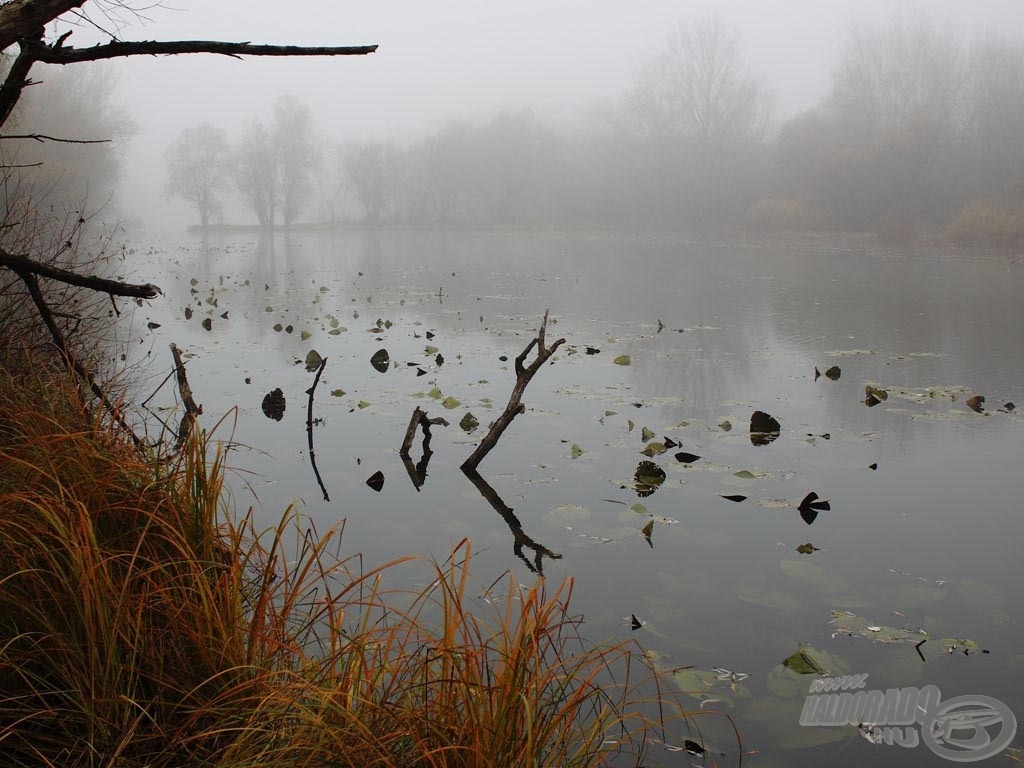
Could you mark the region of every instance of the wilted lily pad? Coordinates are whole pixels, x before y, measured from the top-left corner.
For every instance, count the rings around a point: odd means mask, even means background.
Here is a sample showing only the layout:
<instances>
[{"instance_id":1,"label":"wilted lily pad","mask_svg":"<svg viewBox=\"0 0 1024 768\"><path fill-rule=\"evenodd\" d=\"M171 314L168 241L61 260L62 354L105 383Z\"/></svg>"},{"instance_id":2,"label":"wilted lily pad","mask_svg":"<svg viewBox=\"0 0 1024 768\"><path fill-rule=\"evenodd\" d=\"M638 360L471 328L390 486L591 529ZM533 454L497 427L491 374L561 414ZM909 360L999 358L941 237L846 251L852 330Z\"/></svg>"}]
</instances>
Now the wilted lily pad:
<instances>
[{"instance_id":1,"label":"wilted lily pad","mask_svg":"<svg viewBox=\"0 0 1024 768\"><path fill-rule=\"evenodd\" d=\"M367 479L366 484L372 489L377 492L381 491L385 482L385 477L381 471L377 471Z\"/></svg>"},{"instance_id":2,"label":"wilted lily pad","mask_svg":"<svg viewBox=\"0 0 1024 768\"><path fill-rule=\"evenodd\" d=\"M277 421L282 421L286 406L286 400L281 388L277 388L267 394L263 399L261 407L266 417Z\"/></svg>"},{"instance_id":3,"label":"wilted lily pad","mask_svg":"<svg viewBox=\"0 0 1024 768\"><path fill-rule=\"evenodd\" d=\"M807 543L800 545L796 547L796 551L801 554L810 554L821 549L808 542Z\"/></svg>"},{"instance_id":4,"label":"wilted lily pad","mask_svg":"<svg viewBox=\"0 0 1024 768\"><path fill-rule=\"evenodd\" d=\"M650 496L665 482L666 476L665 472L656 463L645 460L639 463L634 475L635 488L637 495L643 498Z\"/></svg>"},{"instance_id":5,"label":"wilted lily pad","mask_svg":"<svg viewBox=\"0 0 1024 768\"><path fill-rule=\"evenodd\" d=\"M370 363L375 370L381 373L385 373L388 371L390 364L390 359L389 354L386 349L380 349L371 356Z\"/></svg>"},{"instance_id":6,"label":"wilted lily pad","mask_svg":"<svg viewBox=\"0 0 1024 768\"><path fill-rule=\"evenodd\" d=\"M984 408L985 396L981 395L975 395L967 400L966 404L969 408L977 413L984 413Z\"/></svg>"},{"instance_id":7,"label":"wilted lily pad","mask_svg":"<svg viewBox=\"0 0 1024 768\"><path fill-rule=\"evenodd\" d=\"M798 507L801 518L809 525L815 521L819 512L831 510L829 500L820 498L815 492L809 492L800 503Z\"/></svg>"},{"instance_id":8,"label":"wilted lily pad","mask_svg":"<svg viewBox=\"0 0 1024 768\"><path fill-rule=\"evenodd\" d=\"M750 440L753 445L758 446L764 446L769 444L778 438L781 431L781 426L778 421L768 414L761 411L754 411L751 417L750 424Z\"/></svg>"},{"instance_id":9,"label":"wilted lily pad","mask_svg":"<svg viewBox=\"0 0 1024 768\"><path fill-rule=\"evenodd\" d=\"M785 612L793 612L798 611L802 604L797 598L777 590L769 590L759 585L741 588L736 595L739 599L747 603Z\"/></svg>"},{"instance_id":10,"label":"wilted lily pad","mask_svg":"<svg viewBox=\"0 0 1024 768\"><path fill-rule=\"evenodd\" d=\"M783 667L799 675L813 674L818 675L828 674L828 668L817 650L809 644L800 643L796 651L780 663Z\"/></svg>"},{"instance_id":11,"label":"wilted lily pad","mask_svg":"<svg viewBox=\"0 0 1024 768\"><path fill-rule=\"evenodd\" d=\"M680 452L675 454L675 459L682 463L689 464L694 462L700 459L701 457L697 455L690 453L684 452Z\"/></svg>"},{"instance_id":12,"label":"wilted lily pad","mask_svg":"<svg viewBox=\"0 0 1024 768\"><path fill-rule=\"evenodd\" d=\"M319 353L314 349L308 352L305 361L305 367L308 372L314 372L321 366L323 359Z\"/></svg>"},{"instance_id":13,"label":"wilted lily pad","mask_svg":"<svg viewBox=\"0 0 1024 768\"><path fill-rule=\"evenodd\" d=\"M467 433L471 433L479 427L479 421L472 413L467 412L460 421L459 424L460 428Z\"/></svg>"},{"instance_id":14,"label":"wilted lily pad","mask_svg":"<svg viewBox=\"0 0 1024 768\"><path fill-rule=\"evenodd\" d=\"M838 380L841 376L841 370L839 366L832 366L825 371L824 375L829 379L833 381Z\"/></svg>"},{"instance_id":15,"label":"wilted lily pad","mask_svg":"<svg viewBox=\"0 0 1024 768\"><path fill-rule=\"evenodd\" d=\"M640 453L649 457L651 457L662 454L667 450L663 443L657 442L650 442Z\"/></svg>"}]
</instances>

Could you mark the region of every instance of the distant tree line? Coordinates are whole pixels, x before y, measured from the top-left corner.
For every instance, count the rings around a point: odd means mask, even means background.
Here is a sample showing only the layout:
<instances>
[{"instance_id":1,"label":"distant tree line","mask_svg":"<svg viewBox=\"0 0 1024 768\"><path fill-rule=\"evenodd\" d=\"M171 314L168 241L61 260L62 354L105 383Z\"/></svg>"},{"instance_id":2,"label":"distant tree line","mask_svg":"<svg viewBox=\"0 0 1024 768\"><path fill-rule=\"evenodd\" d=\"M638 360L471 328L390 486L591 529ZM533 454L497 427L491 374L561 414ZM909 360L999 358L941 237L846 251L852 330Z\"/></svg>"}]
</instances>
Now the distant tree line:
<instances>
[{"instance_id":1,"label":"distant tree line","mask_svg":"<svg viewBox=\"0 0 1024 768\"><path fill-rule=\"evenodd\" d=\"M1024 236L1024 42L993 37L964 45L925 19L851 28L843 44L828 93L817 106L778 125L771 123L769 91L746 65L739 37L715 17L681 25L661 52L641 67L625 95L575 128L555 131L529 110L503 112L480 124L454 121L407 148L381 138L333 145L319 137L309 108L290 96L276 101L270 126L251 120L234 146L221 129L207 125L185 131L168 151L168 192L193 203L203 224L220 221L224 194L237 193L261 225L362 220L368 225L483 226L542 226L555 223L633 227L710 228L735 227L872 231L900 240L943 227L954 236Z\"/></svg>"}]
</instances>

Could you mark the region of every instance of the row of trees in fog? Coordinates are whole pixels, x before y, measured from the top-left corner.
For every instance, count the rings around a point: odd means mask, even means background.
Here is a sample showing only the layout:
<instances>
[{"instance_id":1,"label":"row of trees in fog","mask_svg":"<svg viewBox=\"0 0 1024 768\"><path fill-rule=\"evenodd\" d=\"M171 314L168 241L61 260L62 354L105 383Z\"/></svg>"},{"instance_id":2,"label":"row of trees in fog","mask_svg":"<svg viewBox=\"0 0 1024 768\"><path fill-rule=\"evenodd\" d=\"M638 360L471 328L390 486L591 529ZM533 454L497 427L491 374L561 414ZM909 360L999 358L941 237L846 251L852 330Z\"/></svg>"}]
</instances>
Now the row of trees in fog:
<instances>
[{"instance_id":1,"label":"row of trees in fog","mask_svg":"<svg viewBox=\"0 0 1024 768\"><path fill-rule=\"evenodd\" d=\"M759 227L873 230L899 238L961 220L968 209L988 223L1024 222L1024 42L994 38L964 44L925 20L851 29L841 50L829 93L814 108L778 124L772 123L769 90L746 64L739 36L715 18L681 26L662 51L637 72L628 91L575 127L554 129L532 111L503 112L481 123L455 122L404 148L384 138L334 144L315 126L309 107L288 96L275 102L270 125L252 119L233 143L220 128L207 125L187 130L167 152L168 191L193 203L203 224L220 221L224 195L236 194L261 225L350 220L447 226L468 225L529 226L555 222L630 226L719 227L744 223Z\"/></svg>"}]
</instances>

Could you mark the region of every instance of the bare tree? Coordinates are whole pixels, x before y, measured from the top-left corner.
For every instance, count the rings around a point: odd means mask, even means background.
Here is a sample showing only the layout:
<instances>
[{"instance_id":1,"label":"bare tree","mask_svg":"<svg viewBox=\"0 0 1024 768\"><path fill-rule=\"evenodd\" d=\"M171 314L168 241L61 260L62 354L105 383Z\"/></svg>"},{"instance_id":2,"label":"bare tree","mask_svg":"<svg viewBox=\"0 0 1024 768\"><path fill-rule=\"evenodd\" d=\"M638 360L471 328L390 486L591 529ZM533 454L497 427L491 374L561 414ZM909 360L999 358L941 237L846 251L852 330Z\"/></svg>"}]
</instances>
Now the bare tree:
<instances>
[{"instance_id":1,"label":"bare tree","mask_svg":"<svg viewBox=\"0 0 1024 768\"><path fill-rule=\"evenodd\" d=\"M200 224L204 227L208 225L212 217L223 210L219 193L227 188L227 174L230 156L230 148L226 133L221 129L207 123L183 131L163 155L168 174L165 186L165 194L181 198L194 206L200 218Z\"/></svg>"},{"instance_id":2,"label":"bare tree","mask_svg":"<svg viewBox=\"0 0 1024 768\"><path fill-rule=\"evenodd\" d=\"M255 118L246 123L240 144L234 159L235 182L239 191L255 214L261 227L268 228L273 227L275 223L278 195L278 166L271 135L261 120Z\"/></svg>"},{"instance_id":3,"label":"bare tree","mask_svg":"<svg viewBox=\"0 0 1024 768\"><path fill-rule=\"evenodd\" d=\"M292 225L301 214L312 193L315 171L320 161L320 148L310 108L294 96L281 96L274 102L271 135L272 151L276 165L282 217L285 227Z\"/></svg>"},{"instance_id":4,"label":"bare tree","mask_svg":"<svg viewBox=\"0 0 1024 768\"><path fill-rule=\"evenodd\" d=\"M767 127L768 99L762 83L748 73L740 40L718 17L706 17L700 21L681 25L670 38L664 51L645 65L638 73L626 100L627 119L636 133L651 144L664 161L678 167L685 185L702 190L691 202L692 213L701 221L722 214L723 197L748 150L762 141Z\"/></svg>"},{"instance_id":5,"label":"bare tree","mask_svg":"<svg viewBox=\"0 0 1024 768\"><path fill-rule=\"evenodd\" d=\"M395 197L398 186L398 151L393 142L372 141L350 142L339 149L340 161L343 172L349 181L364 212L366 222L373 226L387 213L395 214Z\"/></svg>"}]
</instances>

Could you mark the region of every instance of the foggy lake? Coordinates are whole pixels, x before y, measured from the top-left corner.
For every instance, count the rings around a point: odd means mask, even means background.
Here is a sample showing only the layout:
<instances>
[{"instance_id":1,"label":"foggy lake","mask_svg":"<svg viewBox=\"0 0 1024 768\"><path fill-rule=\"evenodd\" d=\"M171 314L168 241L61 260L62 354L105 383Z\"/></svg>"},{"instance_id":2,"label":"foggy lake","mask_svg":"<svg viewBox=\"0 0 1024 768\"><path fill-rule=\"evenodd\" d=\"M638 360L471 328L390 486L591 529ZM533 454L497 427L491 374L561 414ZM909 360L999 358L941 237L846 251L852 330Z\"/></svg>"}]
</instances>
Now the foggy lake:
<instances>
[{"instance_id":1,"label":"foggy lake","mask_svg":"<svg viewBox=\"0 0 1024 768\"><path fill-rule=\"evenodd\" d=\"M936 685L945 697L984 693L1024 712L1021 604L1019 471L1024 419L1010 404L1022 402L1019 286L1006 277L1020 266L1009 258L952 256L920 247L899 253L812 241L799 246L698 242L650 233L298 232L135 236L128 269L163 288L165 299L135 310L132 359L144 365L144 389L157 387L171 367L168 343L186 351L190 383L217 438L229 445L229 481L237 507L271 526L292 503L322 530L344 519L343 553L362 552L369 567L409 553L443 560L457 541L471 537L479 594L510 568L526 584L539 566L552 586L571 576L587 639L635 638L674 674L689 707L724 710L734 719L754 765L934 765L939 758L926 749L876 748L848 729L800 727L807 677L794 684L781 663L809 643L842 674L868 673L868 689ZM479 468L486 486L473 483L458 469L506 403L515 381L513 362L535 334L549 309L548 340L567 339L525 390L525 408ZM398 453L415 407L450 423L435 428L420 488ZM315 454L327 502L309 460L306 429L311 349L327 360L313 402ZM728 721L708 715L698 722L708 749L738 754ZM769 413L782 427L775 439L750 439L753 412ZM174 391L166 383L150 406L173 425ZM263 398L280 387L286 406L280 421L263 414ZM811 491L828 501L828 508L797 508ZM378 492L365 482L379 470L385 481ZM383 348L390 363L375 367L370 360ZM419 571L401 572L413 587Z\"/></svg>"}]
</instances>

